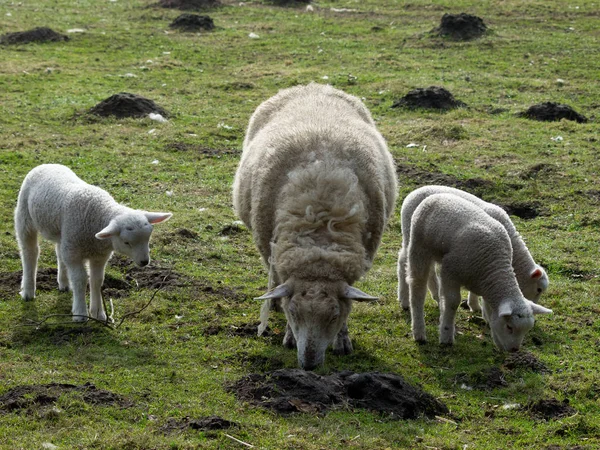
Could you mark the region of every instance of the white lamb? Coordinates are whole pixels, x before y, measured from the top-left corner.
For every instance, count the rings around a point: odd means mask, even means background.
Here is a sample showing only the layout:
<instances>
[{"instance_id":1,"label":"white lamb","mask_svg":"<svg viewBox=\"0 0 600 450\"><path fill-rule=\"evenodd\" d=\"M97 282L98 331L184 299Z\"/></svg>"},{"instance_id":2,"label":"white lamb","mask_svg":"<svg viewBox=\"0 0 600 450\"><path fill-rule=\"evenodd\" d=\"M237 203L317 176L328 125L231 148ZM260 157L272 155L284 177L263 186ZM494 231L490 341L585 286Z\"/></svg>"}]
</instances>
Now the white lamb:
<instances>
[{"instance_id":1,"label":"white lamb","mask_svg":"<svg viewBox=\"0 0 600 450\"><path fill-rule=\"evenodd\" d=\"M509 234L513 251L513 258L512 263L520 289L525 297L537 303L541 295L547 290L549 282L547 275L543 268L535 263L525 243L515 228L508 214L498 206L484 201L473 195L461 190L445 186L432 185L419 188L411 192L402 203L401 218L403 241L403 245L399 253L398 264L398 298L404 309L409 309L408 288L406 281L406 263L407 249L410 237L411 221L414 211L423 200L432 195L442 193L448 193L456 195L480 207L489 215L501 223ZM432 269L429 281L430 292L435 300L439 302L439 287L436 274ZM472 311L481 311L478 296L470 291L468 299L468 303Z\"/></svg>"},{"instance_id":2,"label":"white lamb","mask_svg":"<svg viewBox=\"0 0 600 450\"><path fill-rule=\"evenodd\" d=\"M129 256L141 268L149 263L149 240L154 224L164 222L171 217L172 213L148 212L131 209L116 202L106 191L86 183L79 178L67 167L56 164L45 164L32 169L23 181L15 211L15 229L20 251L23 268L21 297L26 300L35 298L37 261L39 256L38 233L55 244L58 266L58 284L61 291L71 290L73 294L72 312L74 321L86 321L87 311L85 296L88 279L85 262L89 263L90 297L89 316L102 321L107 321L101 295L101 288L104 278L105 265L114 251Z\"/></svg>"},{"instance_id":3,"label":"white lamb","mask_svg":"<svg viewBox=\"0 0 600 450\"><path fill-rule=\"evenodd\" d=\"M407 253L407 266L413 337L418 342L426 341L424 314L424 304L429 275L435 262L440 265L440 333L439 340L441 344L453 344L455 331L455 315L461 300L460 289L463 285L472 292L483 297L483 315L490 326L492 337L497 347L506 351L518 351L526 333L534 326L534 314L548 314L552 311L526 299L520 291L512 265L512 250L510 238L504 226L490 216L482 209L471 202L452 194L434 194L422 201L413 213Z\"/></svg>"},{"instance_id":4,"label":"white lamb","mask_svg":"<svg viewBox=\"0 0 600 450\"><path fill-rule=\"evenodd\" d=\"M377 130L369 112L360 100L334 88L314 83L283 90L259 106L250 121L245 140L243 153L233 186L233 196L236 212L251 230L264 262L269 268L269 292L259 298L266 300L261 310L260 335L266 326L271 302L279 298L288 322L284 343L289 348L297 347L299 365L308 370L323 363L326 349L332 341L337 354L346 354L353 351L346 324L353 300L372 300L376 299L351 286L370 268L388 219L394 208L397 186L394 164L383 137Z\"/></svg>"}]
</instances>

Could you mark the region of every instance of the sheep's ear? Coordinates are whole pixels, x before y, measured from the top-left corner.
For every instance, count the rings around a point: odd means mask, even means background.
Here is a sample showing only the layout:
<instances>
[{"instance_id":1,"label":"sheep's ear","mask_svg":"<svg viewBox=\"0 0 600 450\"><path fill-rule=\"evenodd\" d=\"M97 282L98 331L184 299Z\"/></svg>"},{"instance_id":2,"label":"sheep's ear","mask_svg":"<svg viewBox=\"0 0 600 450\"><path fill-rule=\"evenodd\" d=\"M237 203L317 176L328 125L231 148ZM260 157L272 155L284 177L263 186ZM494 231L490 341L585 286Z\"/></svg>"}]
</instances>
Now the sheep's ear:
<instances>
[{"instance_id":1,"label":"sheep's ear","mask_svg":"<svg viewBox=\"0 0 600 450\"><path fill-rule=\"evenodd\" d=\"M540 279L543 275L544 274L543 270L539 267L537 267L531 274L531 279L535 280Z\"/></svg>"},{"instance_id":2,"label":"sheep's ear","mask_svg":"<svg viewBox=\"0 0 600 450\"><path fill-rule=\"evenodd\" d=\"M291 287L285 284L281 284L272 290L261 296L254 299L257 300L276 299L289 296L293 293Z\"/></svg>"},{"instance_id":3,"label":"sheep's ear","mask_svg":"<svg viewBox=\"0 0 600 450\"><path fill-rule=\"evenodd\" d=\"M513 310L512 306L510 302L505 302L501 304L500 305L498 312L498 316L501 317L507 317L512 315L512 310Z\"/></svg>"},{"instance_id":4,"label":"sheep's ear","mask_svg":"<svg viewBox=\"0 0 600 450\"><path fill-rule=\"evenodd\" d=\"M552 314L553 312L552 310L530 301L528 301L532 309L532 311L534 315L543 314Z\"/></svg>"},{"instance_id":5,"label":"sheep's ear","mask_svg":"<svg viewBox=\"0 0 600 450\"><path fill-rule=\"evenodd\" d=\"M108 226L99 232L95 234L95 237L100 240L107 239L117 235L120 233L120 228L116 223L115 221L111 221Z\"/></svg>"},{"instance_id":6,"label":"sheep's ear","mask_svg":"<svg viewBox=\"0 0 600 450\"><path fill-rule=\"evenodd\" d=\"M365 293L357 288L347 285L344 290L343 297L349 299L357 301L376 301L380 299L378 297L374 297L370 295Z\"/></svg>"},{"instance_id":7,"label":"sheep's ear","mask_svg":"<svg viewBox=\"0 0 600 450\"><path fill-rule=\"evenodd\" d=\"M166 221L172 217L172 213L156 212L144 212L145 215L150 224L156 224L161 223Z\"/></svg>"}]
</instances>

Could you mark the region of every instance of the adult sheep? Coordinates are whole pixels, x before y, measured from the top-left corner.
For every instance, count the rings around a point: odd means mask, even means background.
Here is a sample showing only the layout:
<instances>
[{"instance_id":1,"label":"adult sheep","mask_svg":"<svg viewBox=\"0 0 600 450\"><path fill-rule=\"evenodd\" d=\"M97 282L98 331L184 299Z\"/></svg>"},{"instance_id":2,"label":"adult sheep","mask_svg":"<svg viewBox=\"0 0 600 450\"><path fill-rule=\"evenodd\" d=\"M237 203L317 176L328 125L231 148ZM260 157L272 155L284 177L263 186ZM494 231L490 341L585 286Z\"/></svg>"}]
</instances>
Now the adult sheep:
<instances>
[{"instance_id":1,"label":"adult sheep","mask_svg":"<svg viewBox=\"0 0 600 450\"><path fill-rule=\"evenodd\" d=\"M269 292L262 296L260 335L265 329L272 300L279 301L288 321L284 342L285 347L297 347L299 365L305 369L311 369L323 363L327 346L332 343L336 354L351 354L352 347L347 328L347 320L353 300L370 301L377 299L351 286L370 268L396 200L397 183L393 159L369 112L360 100L330 86L312 83L283 90L259 106L251 118L245 139L241 160L234 180L233 199L236 213L252 231L255 242L269 271Z\"/></svg>"},{"instance_id":2,"label":"adult sheep","mask_svg":"<svg viewBox=\"0 0 600 450\"><path fill-rule=\"evenodd\" d=\"M31 170L22 183L15 212L15 229L23 267L21 296L27 301L35 297L37 261L39 256L38 233L55 244L58 266L58 284L61 291L71 290L73 294L72 312L74 322L87 320L88 311L85 296L88 279L86 262L89 266L90 296L89 316L102 321L107 321L101 295L101 288L104 278L105 265L114 251L131 257L138 266L143 267L149 263L149 241L154 225L166 221L171 217L172 213L150 212L131 209L118 203L104 190L86 183L68 168L58 164L43 164Z\"/></svg>"}]
</instances>

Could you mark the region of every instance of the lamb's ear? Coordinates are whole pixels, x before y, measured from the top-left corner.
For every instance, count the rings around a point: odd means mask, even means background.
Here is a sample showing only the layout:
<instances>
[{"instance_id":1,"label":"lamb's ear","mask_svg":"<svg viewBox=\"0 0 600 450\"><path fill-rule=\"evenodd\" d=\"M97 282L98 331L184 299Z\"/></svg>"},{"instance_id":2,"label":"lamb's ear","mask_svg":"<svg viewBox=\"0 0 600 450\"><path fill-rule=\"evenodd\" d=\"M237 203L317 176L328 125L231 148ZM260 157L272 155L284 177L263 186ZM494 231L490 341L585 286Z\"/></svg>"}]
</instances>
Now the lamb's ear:
<instances>
[{"instance_id":1,"label":"lamb's ear","mask_svg":"<svg viewBox=\"0 0 600 450\"><path fill-rule=\"evenodd\" d=\"M172 213L158 212L144 212L145 215L150 224L156 224L161 223L166 221L172 217Z\"/></svg>"},{"instance_id":2,"label":"lamb's ear","mask_svg":"<svg viewBox=\"0 0 600 450\"><path fill-rule=\"evenodd\" d=\"M504 301L506 302L501 303L498 312L498 316L501 317L507 317L512 315L513 308L510 302Z\"/></svg>"},{"instance_id":3,"label":"lamb's ear","mask_svg":"<svg viewBox=\"0 0 600 450\"><path fill-rule=\"evenodd\" d=\"M376 301L380 299L378 297L374 297L370 295L365 293L357 288L349 285L345 285L343 297L349 299L357 301Z\"/></svg>"},{"instance_id":4,"label":"lamb's ear","mask_svg":"<svg viewBox=\"0 0 600 450\"><path fill-rule=\"evenodd\" d=\"M534 315L543 314L552 314L553 312L552 310L544 307L531 301L528 301L532 309L532 311Z\"/></svg>"},{"instance_id":5,"label":"lamb's ear","mask_svg":"<svg viewBox=\"0 0 600 450\"><path fill-rule=\"evenodd\" d=\"M535 280L540 279L543 275L544 273L542 269L538 266L531 274L531 279Z\"/></svg>"},{"instance_id":6,"label":"lamb's ear","mask_svg":"<svg viewBox=\"0 0 600 450\"><path fill-rule=\"evenodd\" d=\"M265 294L259 297L255 298L255 300L277 299L280 298L290 296L293 292L291 287L285 284L281 284Z\"/></svg>"},{"instance_id":7,"label":"lamb's ear","mask_svg":"<svg viewBox=\"0 0 600 450\"><path fill-rule=\"evenodd\" d=\"M108 226L107 226L102 230L99 232L95 234L95 237L100 240L107 239L117 235L120 233L120 228L114 220L111 220L111 221Z\"/></svg>"}]
</instances>

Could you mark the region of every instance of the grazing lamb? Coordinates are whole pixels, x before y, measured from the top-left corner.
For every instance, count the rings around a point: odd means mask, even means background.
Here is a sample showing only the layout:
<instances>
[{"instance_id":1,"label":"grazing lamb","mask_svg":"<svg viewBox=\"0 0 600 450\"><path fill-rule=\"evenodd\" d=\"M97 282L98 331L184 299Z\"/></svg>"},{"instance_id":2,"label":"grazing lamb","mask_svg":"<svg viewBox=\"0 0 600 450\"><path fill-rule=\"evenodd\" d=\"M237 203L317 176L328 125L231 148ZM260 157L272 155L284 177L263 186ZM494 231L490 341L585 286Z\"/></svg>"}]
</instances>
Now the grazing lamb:
<instances>
[{"instance_id":1,"label":"grazing lamb","mask_svg":"<svg viewBox=\"0 0 600 450\"><path fill-rule=\"evenodd\" d=\"M250 120L240 164L236 174L233 189L233 199L236 212L250 229L264 261L269 268L269 292L262 296L260 335L266 327L271 302L280 301L288 322L284 343L289 348L297 347L299 365L307 370L323 363L326 349L332 341L335 353L346 354L353 351L347 328L347 320L353 300L377 300L352 286L371 266L383 232L395 205L397 182L393 160L366 107L356 98L329 86L312 83L283 90L259 106Z\"/></svg>"},{"instance_id":2,"label":"grazing lamb","mask_svg":"<svg viewBox=\"0 0 600 450\"><path fill-rule=\"evenodd\" d=\"M408 287L406 281L406 259L407 249L410 237L411 219L415 210L424 199L434 194L447 193L456 195L482 208L485 212L504 226L510 238L513 250L513 266L519 286L525 298L537 303L542 293L547 290L549 282L547 275L543 268L536 264L523 240L515 228L507 213L498 206L480 199L473 195L461 190L445 186L432 185L419 188L411 192L403 201L401 213L401 220L403 239L403 245L399 253L398 264L398 299L404 309L409 309ZM433 298L439 302L439 286L436 274L433 269L430 274L429 287ZM470 291L468 299L469 308L473 311L481 311L478 296Z\"/></svg>"},{"instance_id":3,"label":"grazing lamb","mask_svg":"<svg viewBox=\"0 0 600 450\"><path fill-rule=\"evenodd\" d=\"M485 211L471 202L453 194L434 194L422 201L412 215L410 237L407 250L407 266L412 329L414 340L422 342L426 341L424 314L424 304L429 275L435 262L440 265L440 333L439 340L441 344L453 344L455 331L455 315L461 300L460 291L462 285L472 292L483 297L483 315L490 326L492 337L497 347L506 351L517 351L520 347L525 334L534 326L534 314L548 314L552 311L526 299L520 291L512 265L512 249L509 235L502 224L488 215Z\"/></svg>"},{"instance_id":4,"label":"grazing lamb","mask_svg":"<svg viewBox=\"0 0 600 450\"><path fill-rule=\"evenodd\" d=\"M141 268L149 263L149 241L153 225L168 220L173 214L158 212L146 212L129 208L118 203L104 190L86 183L79 178L67 167L56 164L45 164L32 169L23 181L15 211L15 229L20 251L23 268L21 297L26 300L35 298L37 261L39 256L38 233L55 244L58 266L58 283L60 291L73 290L73 321L86 321L87 311L85 296L88 279L85 263L89 262L90 296L89 316L102 321L107 321L101 295L101 288L104 278L105 265L114 251L129 256Z\"/></svg>"}]
</instances>

